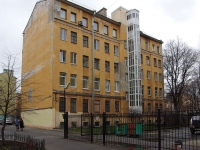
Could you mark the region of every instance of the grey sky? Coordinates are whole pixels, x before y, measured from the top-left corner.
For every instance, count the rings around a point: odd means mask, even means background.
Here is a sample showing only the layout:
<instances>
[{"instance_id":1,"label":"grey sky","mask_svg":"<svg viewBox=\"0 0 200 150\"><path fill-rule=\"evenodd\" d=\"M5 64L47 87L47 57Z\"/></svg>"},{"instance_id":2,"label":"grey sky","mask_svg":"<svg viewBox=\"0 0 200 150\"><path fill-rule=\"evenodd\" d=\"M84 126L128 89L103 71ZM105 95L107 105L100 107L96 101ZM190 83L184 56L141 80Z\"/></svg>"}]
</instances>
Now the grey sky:
<instances>
[{"instance_id":1,"label":"grey sky","mask_svg":"<svg viewBox=\"0 0 200 150\"><path fill-rule=\"evenodd\" d=\"M118 8L120 5L127 9L138 9L140 12L140 29L145 32L161 40L165 43L170 39L174 39L178 36L185 42L190 46L196 49L200 49L200 1L198 0L76 0L76 2L88 7L97 11L104 7L108 9L108 16L111 16L111 12ZM20 63L22 48L23 40L22 33L27 23L35 4L38 0L0 0L0 18L1 22L0 27L0 63L3 57L3 53L8 50L12 53L19 53L19 59L18 64L20 67L21 63ZM1 67L0 72L3 72Z\"/></svg>"}]
</instances>

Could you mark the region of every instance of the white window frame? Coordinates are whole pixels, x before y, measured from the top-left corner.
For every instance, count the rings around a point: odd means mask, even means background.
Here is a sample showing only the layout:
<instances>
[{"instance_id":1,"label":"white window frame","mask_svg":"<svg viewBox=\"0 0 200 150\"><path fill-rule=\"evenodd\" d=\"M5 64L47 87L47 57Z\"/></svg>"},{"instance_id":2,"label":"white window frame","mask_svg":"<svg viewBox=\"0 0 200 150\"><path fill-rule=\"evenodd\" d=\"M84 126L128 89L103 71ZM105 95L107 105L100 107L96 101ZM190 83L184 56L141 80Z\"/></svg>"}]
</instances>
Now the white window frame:
<instances>
[{"instance_id":1,"label":"white window frame","mask_svg":"<svg viewBox=\"0 0 200 150\"><path fill-rule=\"evenodd\" d=\"M104 46L105 53L109 53L109 43L106 43L105 41Z\"/></svg>"},{"instance_id":2,"label":"white window frame","mask_svg":"<svg viewBox=\"0 0 200 150\"><path fill-rule=\"evenodd\" d=\"M118 46L114 45L114 55L117 56L118 56Z\"/></svg>"},{"instance_id":3,"label":"white window frame","mask_svg":"<svg viewBox=\"0 0 200 150\"><path fill-rule=\"evenodd\" d=\"M82 23L84 27L88 27L88 19L84 17L82 19Z\"/></svg>"},{"instance_id":4,"label":"white window frame","mask_svg":"<svg viewBox=\"0 0 200 150\"><path fill-rule=\"evenodd\" d=\"M70 19L71 22L76 22L76 13L71 12Z\"/></svg>"},{"instance_id":5,"label":"white window frame","mask_svg":"<svg viewBox=\"0 0 200 150\"><path fill-rule=\"evenodd\" d=\"M159 88L159 97L162 97L162 88Z\"/></svg>"},{"instance_id":6,"label":"white window frame","mask_svg":"<svg viewBox=\"0 0 200 150\"><path fill-rule=\"evenodd\" d=\"M113 29L113 37L115 37L116 39L117 35L117 30L115 29Z\"/></svg>"},{"instance_id":7,"label":"white window frame","mask_svg":"<svg viewBox=\"0 0 200 150\"><path fill-rule=\"evenodd\" d=\"M83 76L83 89L89 89L88 78L88 76ZM84 87L84 85L85 85L85 86Z\"/></svg>"},{"instance_id":8,"label":"white window frame","mask_svg":"<svg viewBox=\"0 0 200 150\"><path fill-rule=\"evenodd\" d=\"M148 92L148 96L151 96L151 87L149 86L146 88L148 89L147 92Z\"/></svg>"},{"instance_id":9,"label":"white window frame","mask_svg":"<svg viewBox=\"0 0 200 150\"><path fill-rule=\"evenodd\" d=\"M119 63L114 63L114 73L119 73Z\"/></svg>"},{"instance_id":10,"label":"white window frame","mask_svg":"<svg viewBox=\"0 0 200 150\"><path fill-rule=\"evenodd\" d=\"M155 87L155 97L158 97L158 89L159 88Z\"/></svg>"},{"instance_id":11,"label":"white window frame","mask_svg":"<svg viewBox=\"0 0 200 150\"><path fill-rule=\"evenodd\" d=\"M161 54L160 53L160 46L157 46L157 53Z\"/></svg>"},{"instance_id":12,"label":"white window frame","mask_svg":"<svg viewBox=\"0 0 200 150\"><path fill-rule=\"evenodd\" d=\"M124 57L124 62L125 66L128 66L128 58L126 57Z\"/></svg>"},{"instance_id":13,"label":"white window frame","mask_svg":"<svg viewBox=\"0 0 200 150\"><path fill-rule=\"evenodd\" d=\"M125 73L125 81L128 82L128 73Z\"/></svg>"},{"instance_id":14,"label":"white window frame","mask_svg":"<svg viewBox=\"0 0 200 150\"><path fill-rule=\"evenodd\" d=\"M105 71L108 72L110 71L110 62L109 61L105 61Z\"/></svg>"},{"instance_id":15,"label":"white window frame","mask_svg":"<svg viewBox=\"0 0 200 150\"><path fill-rule=\"evenodd\" d=\"M105 90L106 92L110 92L110 80L105 80Z\"/></svg>"},{"instance_id":16,"label":"white window frame","mask_svg":"<svg viewBox=\"0 0 200 150\"><path fill-rule=\"evenodd\" d=\"M66 51L62 50L60 50L60 62L66 62Z\"/></svg>"},{"instance_id":17,"label":"white window frame","mask_svg":"<svg viewBox=\"0 0 200 150\"><path fill-rule=\"evenodd\" d=\"M158 77L157 72L154 72L154 80L157 81L158 81Z\"/></svg>"},{"instance_id":18,"label":"white window frame","mask_svg":"<svg viewBox=\"0 0 200 150\"><path fill-rule=\"evenodd\" d=\"M94 82L95 86L96 87L94 87L96 91L100 91L100 78L95 78ZM96 88L97 86L98 88L99 89Z\"/></svg>"},{"instance_id":19,"label":"white window frame","mask_svg":"<svg viewBox=\"0 0 200 150\"><path fill-rule=\"evenodd\" d=\"M104 24L104 34L108 35L108 26L105 26Z\"/></svg>"},{"instance_id":20,"label":"white window frame","mask_svg":"<svg viewBox=\"0 0 200 150\"><path fill-rule=\"evenodd\" d=\"M89 38L87 36L83 36L83 47L89 47Z\"/></svg>"},{"instance_id":21,"label":"white window frame","mask_svg":"<svg viewBox=\"0 0 200 150\"><path fill-rule=\"evenodd\" d=\"M161 60L158 60L158 68L161 68Z\"/></svg>"},{"instance_id":22,"label":"white window frame","mask_svg":"<svg viewBox=\"0 0 200 150\"><path fill-rule=\"evenodd\" d=\"M100 59L95 58L94 61L94 68L96 69L100 69Z\"/></svg>"},{"instance_id":23,"label":"white window frame","mask_svg":"<svg viewBox=\"0 0 200 150\"><path fill-rule=\"evenodd\" d=\"M115 92L119 92L119 81L115 81Z\"/></svg>"},{"instance_id":24,"label":"white window frame","mask_svg":"<svg viewBox=\"0 0 200 150\"><path fill-rule=\"evenodd\" d=\"M146 56L146 64L149 65L150 65L150 57L148 56Z\"/></svg>"},{"instance_id":25,"label":"white window frame","mask_svg":"<svg viewBox=\"0 0 200 150\"><path fill-rule=\"evenodd\" d=\"M66 41L67 39L67 30L63 28L60 28L60 40Z\"/></svg>"},{"instance_id":26,"label":"white window frame","mask_svg":"<svg viewBox=\"0 0 200 150\"><path fill-rule=\"evenodd\" d=\"M77 80L76 82L77 75L75 74L71 74L70 77L70 87L76 87L77 86L77 82L76 84Z\"/></svg>"},{"instance_id":27,"label":"white window frame","mask_svg":"<svg viewBox=\"0 0 200 150\"><path fill-rule=\"evenodd\" d=\"M152 44L152 49L153 53L155 50L155 46L156 45Z\"/></svg>"},{"instance_id":28,"label":"white window frame","mask_svg":"<svg viewBox=\"0 0 200 150\"><path fill-rule=\"evenodd\" d=\"M60 18L65 19L66 19L66 10L65 9L61 9L60 12Z\"/></svg>"},{"instance_id":29,"label":"white window frame","mask_svg":"<svg viewBox=\"0 0 200 150\"><path fill-rule=\"evenodd\" d=\"M159 73L159 81L162 82L163 80L162 75L163 74Z\"/></svg>"},{"instance_id":30,"label":"white window frame","mask_svg":"<svg viewBox=\"0 0 200 150\"><path fill-rule=\"evenodd\" d=\"M94 31L98 31L98 22L93 22L94 27L93 25L93 27Z\"/></svg>"},{"instance_id":31,"label":"white window frame","mask_svg":"<svg viewBox=\"0 0 200 150\"><path fill-rule=\"evenodd\" d=\"M83 55L83 56L83 67L88 67L89 63L88 64L89 58L90 57Z\"/></svg>"},{"instance_id":32,"label":"white window frame","mask_svg":"<svg viewBox=\"0 0 200 150\"><path fill-rule=\"evenodd\" d=\"M59 82L60 82L59 85L61 86L65 86L66 84L66 73L64 72L60 72L60 74L59 79L60 77ZM61 78L64 82L64 84L61 84Z\"/></svg>"},{"instance_id":33,"label":"white window frame","mask_svg":"<svg viewBox=\"0 0 200 150\"><path fill-rule=\"evenodd\" d=\"M71 64L76 64L77 63L77 59L76 56L77 58L77 53L71 52Z\"/></svg>"},{"instance_id":34,"label":"white window frame","mask_svg":"<svg viewBox=\"0 0 200 150\"><path fill-rule=\"evenodd\" d=\"M100 49L100 45L99 40L95 39L94 39L94 48L95 50L99 50Z\"/></svg>"},{"instance_id":35,"label":"white window frame","mask_svg":"<svg viewBox=\"0 0 200 150\"><path fill-rule=\"evenodd\" d=\"M150 71L147 70L147 79L150 80L151 78Z\"/></svg>"}]
</instances>

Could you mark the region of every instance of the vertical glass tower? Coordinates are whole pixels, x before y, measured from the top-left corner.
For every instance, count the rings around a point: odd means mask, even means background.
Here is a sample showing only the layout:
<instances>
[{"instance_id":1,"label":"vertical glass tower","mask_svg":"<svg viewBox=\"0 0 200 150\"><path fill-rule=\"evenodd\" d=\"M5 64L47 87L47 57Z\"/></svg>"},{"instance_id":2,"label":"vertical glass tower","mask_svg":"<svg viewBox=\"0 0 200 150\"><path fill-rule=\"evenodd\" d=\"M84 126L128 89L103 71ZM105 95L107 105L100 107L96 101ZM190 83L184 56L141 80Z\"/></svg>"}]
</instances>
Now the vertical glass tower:
<instances>
[{"instance_id":1,"label":"vertical glass tower","mask_svg":"<svg viewBox=\"0 0 200 150\"><path fill-rule=\"evenodd\" d=\"M128 50L128 67L129 83L128 87L129 107L130 112L136 112L141 113L142 111L142 102L141 83L141 58L140 51L141 53L140 44L140 37L139 18L139 11L135 9L131 10L126 13L127 21L127 30Z\"/></svg>"}]
</instances>

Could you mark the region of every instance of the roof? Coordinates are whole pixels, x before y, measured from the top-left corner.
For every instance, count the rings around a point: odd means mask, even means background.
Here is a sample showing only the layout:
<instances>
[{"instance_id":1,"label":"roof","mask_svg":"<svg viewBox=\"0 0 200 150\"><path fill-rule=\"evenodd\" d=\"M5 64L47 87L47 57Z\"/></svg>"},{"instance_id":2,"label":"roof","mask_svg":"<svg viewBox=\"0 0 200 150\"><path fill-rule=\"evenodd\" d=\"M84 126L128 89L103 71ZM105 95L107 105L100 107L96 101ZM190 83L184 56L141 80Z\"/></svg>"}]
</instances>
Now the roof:
<instances>
[{"instance_id":1,"label":"roof","mask_svg":"<svg viewBox=\"0 0 200 150\"><path fill-rule=\"evenodd\" d=\"M141 31L140 30L140 35L141 35L155 41L161 43L159 44L163 44L163 41L155 38Z\"/></svg>"}]
</instances>

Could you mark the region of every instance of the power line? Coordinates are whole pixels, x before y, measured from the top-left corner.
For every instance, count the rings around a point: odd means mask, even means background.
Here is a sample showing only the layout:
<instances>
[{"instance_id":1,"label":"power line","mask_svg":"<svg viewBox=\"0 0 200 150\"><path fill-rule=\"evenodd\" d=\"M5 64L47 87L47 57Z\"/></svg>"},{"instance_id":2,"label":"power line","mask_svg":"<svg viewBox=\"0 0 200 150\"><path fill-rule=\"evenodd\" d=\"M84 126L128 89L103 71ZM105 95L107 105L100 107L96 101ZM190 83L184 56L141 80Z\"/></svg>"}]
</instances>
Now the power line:
<instances>
[{"instance_id":1,"label":"power line","mask_svg":"<svg viewBox=\"0 0 200 150\"><path fill-rule=\"evenodd\" d=\"M119 0L116 0L112 5L107 8L107 10L118 1Z\"/></svg>"}]
</instances>

